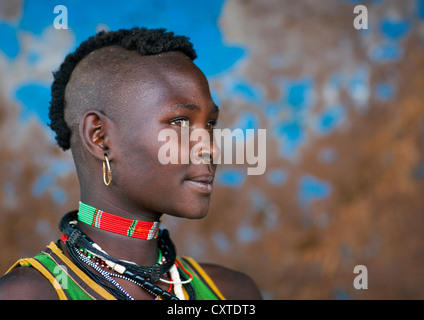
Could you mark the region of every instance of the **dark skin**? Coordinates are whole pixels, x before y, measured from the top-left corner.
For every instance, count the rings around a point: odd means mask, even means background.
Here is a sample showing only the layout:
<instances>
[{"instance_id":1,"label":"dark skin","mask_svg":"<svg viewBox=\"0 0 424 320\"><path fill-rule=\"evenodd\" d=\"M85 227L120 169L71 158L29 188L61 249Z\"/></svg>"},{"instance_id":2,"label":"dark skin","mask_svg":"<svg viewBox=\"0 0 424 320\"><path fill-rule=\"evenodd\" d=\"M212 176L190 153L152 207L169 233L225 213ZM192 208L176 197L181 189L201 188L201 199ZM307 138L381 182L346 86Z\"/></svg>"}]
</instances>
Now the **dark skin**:
<instances>
[{"instance_id":1,"label":"dark skin","mask_svg":"<svg viewBox=\"0 0 424 320\"><path fill-rule=\"evenodd\" d=\"M81 188L81 201L119 216L146 221L158 221L164 213L181 218L200 219L208 213L211 191L199 180L215 176L216 165L208 163L216 151L212 143L203 147L198 157L205 160L200 164L174 164L162 165L158 160L158 150L165 143L156 139L162 129L171 128L181 135L182 127L187 126L191 129L202 128L211 132L218 117L219 112L211 97L207 80L194 63L179 51L144 57L135 52L129 52L121 48L102 48L84 59L75 69L66 89L67 108L65 112L65 118L72 132L71 145ZM108 232L80 223L78 227L113 257L132 261L142 265L152 265L158 260L157 240L140 240ZM56 292L48 280L33 268L16 268L0 279L0 299L58 299ZM250 277L242 273L212 264L200 264L227 299L261 299L259 290ZM153 299L154 297L138 286L127 281L118 279L118 283L135 299ZM104 185L101 173L105 153L109 158L113 176L112 183L108 186ZM84 95L84 92L102 92L102 97ZM167 289L168 285L158 281L160 287ZM94 83L97 87L92 90L85 89ZM65 247L61 242L61 248L70 259ZM191 147L197 142L189 142ZM190 151L182 149L181 153Z\"/></svg>"}]
</instances>

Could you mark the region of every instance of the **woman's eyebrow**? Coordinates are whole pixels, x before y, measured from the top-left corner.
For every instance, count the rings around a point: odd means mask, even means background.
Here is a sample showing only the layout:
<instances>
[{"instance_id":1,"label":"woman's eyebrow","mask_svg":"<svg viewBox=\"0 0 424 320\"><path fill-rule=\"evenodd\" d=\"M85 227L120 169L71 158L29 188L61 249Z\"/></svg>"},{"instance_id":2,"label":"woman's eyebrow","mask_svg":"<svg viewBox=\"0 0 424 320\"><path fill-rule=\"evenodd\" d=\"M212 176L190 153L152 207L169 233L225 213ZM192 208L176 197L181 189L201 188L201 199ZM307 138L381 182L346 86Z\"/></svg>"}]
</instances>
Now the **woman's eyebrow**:
<instances>
[{"instance_id":1,"label":"woman's eyebrow","mask_svg":"<svg viewBox=\"0 0 424 320\"><path fill-rule=\"evenodd\" d=\"M190 104L180 103L181 104L172 105L171 107L172 109L179 108L183 108L188 109L192 111L200 112L201 111L201 107L198 107L200 106L194 104ZM215 103L212 108L212 112L215 113L219 112L219 108Z\"/></svg>"}]
</instances>

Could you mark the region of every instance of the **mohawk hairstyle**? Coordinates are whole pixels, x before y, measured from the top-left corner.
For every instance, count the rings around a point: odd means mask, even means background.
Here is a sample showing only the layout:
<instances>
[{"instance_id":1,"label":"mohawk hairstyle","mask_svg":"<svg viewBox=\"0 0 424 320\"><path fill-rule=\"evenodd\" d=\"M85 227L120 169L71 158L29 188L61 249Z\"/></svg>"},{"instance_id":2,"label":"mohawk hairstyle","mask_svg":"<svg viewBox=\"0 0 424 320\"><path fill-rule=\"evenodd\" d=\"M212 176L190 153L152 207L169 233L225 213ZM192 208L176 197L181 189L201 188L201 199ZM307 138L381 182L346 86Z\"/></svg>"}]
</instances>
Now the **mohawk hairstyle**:
<instances>
[{"instance_id":1,"label":"mohawk hairstyle","mask_svg":"<svg viewBox=\"0 0 424 320\"><path fill-rule=\"evenodd\" d=\"M64 115L65 89L68 82L74 69L81 60L90 53L98 49L109 46L120 46L126 50L139 52L142 56L153 55L173 51L180 51L193 61L197 56L192 44L186 36L175 36L173 32L168 32L164 29L132 28L134 29L123 29L108 32L102 31L82 42L75 52L67 55L57 72L53 73L54 80L51 87L51 98L49 110L50 127L56 134L55 138L59 146L65 151L70 148L70 142L71 132L65 121Z\"/></svg>"}]
</instances>

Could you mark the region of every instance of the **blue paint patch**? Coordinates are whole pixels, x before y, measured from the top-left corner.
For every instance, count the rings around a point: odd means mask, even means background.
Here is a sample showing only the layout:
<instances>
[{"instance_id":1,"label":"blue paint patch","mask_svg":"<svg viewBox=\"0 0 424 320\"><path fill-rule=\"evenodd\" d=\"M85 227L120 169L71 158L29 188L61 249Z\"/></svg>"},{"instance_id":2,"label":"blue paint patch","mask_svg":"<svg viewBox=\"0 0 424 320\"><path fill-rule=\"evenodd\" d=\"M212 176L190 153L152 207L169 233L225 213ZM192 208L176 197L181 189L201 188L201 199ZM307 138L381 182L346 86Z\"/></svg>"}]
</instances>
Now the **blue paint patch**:
<instances>
[{"instance_id":1,"label":"blue paint patch","mask_svg":"<svg viewBox=\"0 0 424 320\"><path fill-rule=\"evenodd\" d=\"M73 167L73 165L68 161L59 159L59 160L54 161L50 166L50 168L49 170L53 175L57 175L70 173Z\"/></svg>"},{"instance_id":2,"label":"blue paint patch","mask_svg":"<svg viewBox=\"0 0 424 320\"><path fill-rule=\"evenodd\" d=\"M327 182L318 180L314 177L309 175L304 175L300 180L298 192L298 201L300 206L305 209L310 207L314 201L320 200L326 198L331 194L332 190L331 185Z\"/></svg>"},{"instance_id":3,"label":"blue paint patch","mask_svg":"<svg viewBox=\"0 0 424 320\"><path fill-rule=\"evenodd\" d=\"M279 69L285 66L285 62L283 56L280 54L274 54L276 55L272 55L269 60L269 66L273 69Z\"/></svg>"},{"instance_id":4,"label":"blue paint patch","mask_svg":"<svg viewBox=\"0 0 424 320\"><path fill-rule=\"evenodd\" d=\"M378 62L395 61L401 59L403 55L403 49L395 42L385 42L381 44L373 47L370 52L370 57L373 62Z\"/></svg>"},{"instance_id":5,"label":"blue paint patch","mask_svg":"<svg viewBox=\"0 0 424 320\"><path fill-rule=\"evenodd\" d=\"M328 164L333 163L337 160L338 156L338 151L332 148L326 148L322 150L321 150L318 155L318 160L323 163L327 163Z\"/></svg>"},{"instance_id":6,"label":"blue paint patch","mask_svg":"<svg viewBox=\"0 0 424 320\"><path fill-rule=\"evenodd\" d=\"M49 222L46 220L38 220L36 224L36 230L39 234L44 235L48 235L51 230L51 226Z\"/></svg>"},{"instance_id":7,"label":"blue paint patch","mask_svg":"<svg viewBox=\"0 0 424 320\"><path fill-rule=\"evenodd\" d=\"M337 1L345 2L349 2L355 4L362 4L365 2L362 0L339 0ZM379 3L383 0L371 0L369 2Z\"/></svg>"},{"instance_id":8,"label":"blue paint patch","mask_svg":"<svg viewBox=\"0 0 424 320\"><path fill-rule=\"evenodd\" d=\"M343 77L340 73L336 72L332 74L331 75L329 81L329 85L334 88L336 89L340 89L343 84Z\"/></svg>"},{"instance_id":9,"label":"blue paint patch","mask_svg":"<svg viewBox=\"0 0 424 320\"><path fill-rule=\"evenodd\" d=\"M316 225L322 228L324 228L329 226L329 216L326 212L322 212L314 219L316 219L315 221Z\"/></svg>"},{"instance_id":10,"label":"blue paint patch","mask_svg":"<svg viewBox=\"0 0 424 320\"><path fill-rule=\"evenodd\" d=\"M269 202L268 198L266 197L260 189L256 188L251 188L253 189L249 190L249 197L252 204L252 207L257 210L262 210L268 206Z\"/></svg>"},{"instance_id":11,"label":"blue paint patch","mask_svg":"<svg viewBox=\"0 0 424 320\"><path fill-rule=\"evenodd\" d=\"M95 33L96 27L100 24L106 25L110 30L117 30L123 28L143 27L152 28L164 28L177 34L189 37L193 44L198 56L195 62L205 74L209 76L221 73L231 67L237 61L245 56L246 52L245 48L225 45L218 23L224 0L203 2L186 0L180 1L167 0L159 1L122 1L118 3L113 0L105 0L100 3L94 1L72 0L63 0L59 3L66 6L68 10L68 29L75 34L76 44L80 44ZM29 31L36 35L40 35L46 27L52 27L54 19L58 14L52 13L56 4L44 1L24 0L23 15L19 25L20 29Z\"/></svg>"},{"instance_id":12,"label":"blue paint patch","mask_svg":"<svg viewBox=\"0 0 424 320\"><path fill-rule=\"evenodd\" d=\"M226 253L230 252L231 246L231 244L227 236L222 232L214 232L212 236L212 240L215 246L221 253Z\"/></svg>"},{"instance_id":13,"label":"blue paint patch","mask_svg":"<svg viewBox=\"0 0 424 320\"><path fill-rule=\"evenodd\" d=\"M375 94L377 98L381 100L386 101L393 99L395 96L395 89L391 84L387 83L378 83L376 87Z\"/></svg>"},{"instance_id":14,"label":"blue paint patch","mask_svg":"<svg viewBox=\"0 0 424 320\"><path fill-rule=\"evenodd\" d=\"M296 152L303 142L304 142L305 138L303 129L298 122L293 122L289 123L282 123L275 128L274 132L276 137L281 139L280 144L280 155L284 157L288 157L289 158L295 155Z\"/></svg>"},{"instance_id":15,"label":"blue paint patch","mask_svg":"<svg viewBox=\"0 0 424 320\"><path fill-rule=\"evenodd\" d=\"M32 187L32 192L34 196L39 197L43 195L44 193L49 192L52 198L56 203L60 204L64 204L67 199L67 194L62 188L55 186L56 178L58 175L70 173L73 167L69 161L59 159L59 160L52 161L49 165L48 169L45 173L41 174L35 182ZM44 162L45 160L41 160Z\"/></svg>"},{"instance_id":16,"label":"blue paint patch","mask_svg":"<svg viewBox=\"0 0 424 320\"><path fill-rule=\"evenodd\" d=\"M239 60L244 58L247 52L245 48L225 44L218 22L225 1L195 2L186 0L176 2L171 0L155 1L125 1L118 4L111 0L105 0L100 4L95 2L79 0L64 0L59 4L67 6L69 32L73 33L75 37L73 48L94 34L98 25L102 24L111 30L117 30L123 28L131 28L137 26L151 28L164 28L178 35L184 35L190 38L199 57L194 61L207 76L212 76L228 70ZM53 11L56 4L31 0L23 1L22 16L15 27L8 24L0 24L0 49L9 57L16 57L19 53L19 44L16 31L25 31L38 38L48 28L52 28L54 19L57 15ZM33 114L37 114L43 123L48 123L48 109L50 98L50 87L40 83L31 84L25 83L16 89L16 97L22 108L21 120L25 121ZM263 95L259 88L240 78L235 88L236 93L248 99L261 100ZM40 62L41 55L37 52L29 52L27 58L29 64L35 65ZM214 98L219 105L219 96L215 94Z\"/></svg>"},{"instance_id":17,"label":"blue paint patch","mask_svg":"<svg viewBox=\"0 0 424 320\"><path fill-rule=\"evenodd\" d=\"M15 186L12 182L8 181L7 181L2 184L2 193L3 197L7 198L12 199L14 198L16 194L16 190Z\"/></svg>"},{"instance_id":18,"label":"blue paint patch","mask_svg":"<svg viewBox=\"0 0 424 320\"><path fill-rule=\"evenodd\" d=\"M283 92L283 96L280 101L266 105L265 110L265 114L270 120L274 136L279 140L279 157L292 158L296 153L298 149L306 140L304 129L306 125L308 109L312 105L314 93L314 83L312 79L308 78L297 80L290 80L284 79L280 82ZM285 120L277 122L279 117L278 116L281 112L285 112Z\"/></svg>"},{"instance_id":19,"label":"blue paint patch","mask_svg":"<svg viewBox=\"0 0 424 320\"><path fill-rule=\"evenodd\" d=\"M267 118L272 122L278 115L281 111L282 110L282 106L277 104L267 104L264 109L264 113Z\"/></svg>"},{"instance_id":20,"label":"blue paint patch","mask_svg":"<svg viewBox=\"0 0 424 320\"><path fill-rule=\"evenodd\" d=\"M20 47L15 28L7 24L1 23L0 26L0 50L8 57L12 59L17 57L18 56Z\"/></svg>"},{"instance_id":21,"label":"blue paint patch","mask_svg":"<svg viewBox=\"0 0 424 320\"><path fill-rule=\"evenodd\" d=\"M54 182L54 177L49 173L45 173L41 175L40 175L33 185L32 188L32 192L34 196L39 197L43 195L49 188Z\"/></svg>"},{"instance_id":22,"label":"blue paint patch","mask_svg":"<svg viewBox=\"0 0 424 320\"><path fill-rule=\"evenodd\" d=\"M280 186L285 184L287 180L288 176L288 174L285 170L279 169L272 169L274 170L269 170L267 174L267 178L268 182L274 185Z\"/></svg>"},{"instance_id":23,"label":"blue paint patch","mask_svg":"<svg viewBox=\"0 0 424 320\"><path fill-rule=\"evenodd\" d=\"M402 20L397 20L389 19L390 18L382 20L381 25L381 33L387 38L394 40L399 40L402 38L410 31L411 27L411 22L407 20L401 21Z\"/></svg>"},{"instance_id":24,"label":"blue paint patch","mask_svg":"<svg viewBox=\"0 0 424 320\"><path fill-rule=\"evenodd\" d=\"M53 190L52 194L52 198L55 202L59 204L63 204L65 203L67 199L67 195L65 191L61 188L57 188L57 187Z\"/></svg>"},{"instance_id":25,"label":"blue paint patch","mask_svg":"<svg viewBox=\"0 0 424 320\"><path fill-rule=\"evenodd\" d=\"M346 290L341 288L337 288L333 290L333 298L336 300L352 300L352 298Z\"/></svg>"},{"instance_id":26,"label":"blue paint patch","mask_svg":"<svg viewBox=\"0 0 424 320\"><path fill-rule=\"evenodd\" d=\"M217 106L219 107L221 104L221 100L219 92L218 92L212 88L210 88L210 91L212 99Z\"/></svg>"},{"instance_id":27,"label":"blue paint patch","mask_svg":"<svg viewBox=\"0 0 424 320\"><path fill-rule=\"evenodd\" d=\"M39 53L35 52L29 52L27 56L28 63L32 65L36 64L40 59L41 58Z\"/></svg>"},{"instance_id":28,"label":"blue paint patch","mask_svg":"<svg viewBox=\"0 0 424 320\"><path fill-rule=\"evenodd\" d=\"M56 15L53 12L55 4L44 1L31 0L27 0L23 2L23 14L19 24L19 29L22 30L28 31L36 35L40 35L46 27L53 25L53 22ZM69 1L64 0L62 4L69 6Z\"/></svg>"},{"instance_id":29,"label":"blue paint patch","mask_svg":"<svg viewBox=\"0 0 424 320\"><path fill-rule=\"evenodd\" d=\"M224 186L236 188L241 186L244 182L246 178L246 174L244 170L238 169L221 169L223 170L217 172L217 183Z\"/></svg>"},{"instance_id":30,"label":"blue paint patch","mask_svg":"<svg viewBox=\"0 0 424 320\"><path fill-rule=\"evenodd\" d=\"M275 229L276 227L280 227L279 222L279 208L275 205L271 205L267 207L265 211L264 222L264 226L269 230Z\"/></svg>"},{"instance_id":31,"label":"blue paint patch","mask_svg":"<svg viewBox=\"0 0 424 320\"><path fill-rule=\"evenodd\" d=\"M350 244L341 244L339 249L340 257L343 263L344 262L351 263L351 262L353 258L353 250Z\"/></svg>"},{"instance_id":32,"label":"blue paint patch","mask_svg":"<svg viewBox=\"0 0 424 320\"><path fill-rule=\"evenodd\" d=\"M235 124L232 128L233 130L237 128L241 129L244 131L247 129L253 129L257 130L259 127L259 119L257 114L250 112L243 112L239 117L236 123Z\"/></svg>"},{"instance_id":33,"label":"blue paint patch","mask_svg":"<svg viewBox=\"0 0 424 320\"><path fill-rule=\"evenodd\" d=\"M239 226L237 233L237 240L242 243L249 243L257 241L260 239L261 235L259 231L251 226L243 224Z\"/></svg>"},{"instance_id":34,"label":"blue paint patch","mask_svg":"<svg viewBox=\"0 0 424 320\"><path fill-rule=\"evenodd\" d=\"M245 81L241 81L237 83L236 83L229 93L231 95L235 95L240 96L250 102L257 103L263 100L263 95L260 88L253 85Z\"/></svg>"},{"instance_id":35,"label":"blue paint patch","mask_svg":"<svg viewBox=\"0 0 424 320\"><path fill-rule=\"evenodd\" d=\"M22 108L21 115L21 120L27 120L31 115L36 114L38 115L42 123L47 124L49 120L48 117L48 112L50 97L50 89L47 85L36 83L32 83L28 84L25 84L17 88L15 92L15 96L19 103Z\"/></svg>"},{"instance_id":36,"label":"blue paint patch","mask_svg":"<svg viewBox=\"0 0 424 320\"><path fill-rule=\"evenodd\" d=\"M358 67L354 75L350 78L347 84L347 89L349 93L354 101L356 110L365 110L368 106L368 100L370 95L369 88L369 67L365 65Z\"/></svg>"},{"instance_id":37,"label":"blue paint patch","mask_svg":"<svg viewBox=\"0 0 424 320\"><path fill-rule=\"evenodd\" d=\"M417 0L416 3L416 9L417 15L420 19L424 19L424 0Z\"/></svg>"},{"instance_id":38,"label":"blue paint patch","mask_svg":"<svg viewBox=\"0 0 424 320\"><path fill-rule=\"evenodd\" d=\"M286 86L286 103L291 106L299 108L302 108L310 106L311 102L313 85L313 81L309 78L289 82Z\"/></svg>"},{"instance_id":39,"label":"blue paint patch","mask_svg":"<svg viewBox=\"0 0 424 320\"><path fill-rule=\"evenodd\" d=\"M319 119L318 123L318 127L317 129L319 133L323 134L327 134L334 130L335 128L341 124L346 117L346 113L344 107L342 106L335 106L327 109L322 113Z\"/></svg>"}]
</instances>

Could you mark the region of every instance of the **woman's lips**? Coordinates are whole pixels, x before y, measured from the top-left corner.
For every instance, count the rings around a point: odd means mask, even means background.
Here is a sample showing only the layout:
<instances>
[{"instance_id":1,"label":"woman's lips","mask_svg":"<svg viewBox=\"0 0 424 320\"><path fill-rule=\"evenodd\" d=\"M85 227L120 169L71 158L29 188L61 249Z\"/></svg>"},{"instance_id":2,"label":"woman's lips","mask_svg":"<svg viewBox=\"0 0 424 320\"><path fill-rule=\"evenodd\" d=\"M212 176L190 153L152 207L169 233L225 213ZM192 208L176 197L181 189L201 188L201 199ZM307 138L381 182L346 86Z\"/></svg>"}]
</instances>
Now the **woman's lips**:
<instances>
[{"instance_id":1,"label":"woman's lips","mask_svg":"<svg viewBox=\"0 0 424 320\"><path fill-rule=\"evenodd\" d=\"M209 175L205 175L203 176L199 176L187 179L184 181L195 191L205 194L210 194L212 193L213 185L213 176Z\"/></svg>"}]
</instances>

